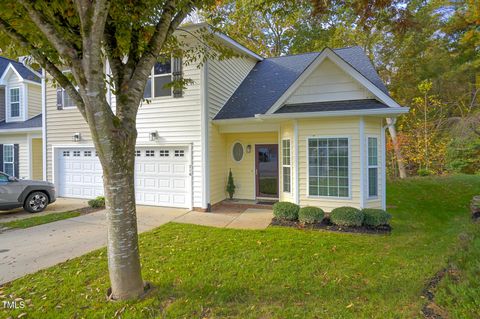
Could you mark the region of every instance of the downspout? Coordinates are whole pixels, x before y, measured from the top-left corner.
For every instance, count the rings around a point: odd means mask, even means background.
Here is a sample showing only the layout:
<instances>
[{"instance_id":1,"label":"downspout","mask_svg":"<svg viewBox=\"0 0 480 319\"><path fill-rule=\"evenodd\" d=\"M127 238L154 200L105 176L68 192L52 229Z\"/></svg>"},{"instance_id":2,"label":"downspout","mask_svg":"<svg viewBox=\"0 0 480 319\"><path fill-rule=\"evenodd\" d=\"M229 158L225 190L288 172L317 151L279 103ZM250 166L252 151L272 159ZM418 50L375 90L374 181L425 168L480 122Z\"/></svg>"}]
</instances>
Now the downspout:
<instances>
[{"instance_id":1,"label":"downspout","mask_svg":"<svg viewBox=\"0 0 480 319\"><path fill-rule=\"evenodd\" d=\"M47 133L46 128L47 130L46 119L46 76L45 69L42 68L41 86L42 92L42 99L41 103L42 111L42 164L43 176L42 176L44 181L47 181Z\"/></svg>"},{"instance_id":2,"label":"downspout","mask_svg":"<svg viewBox=\"0 0 480 319\"><path fill-rule=\"evenodd\" d=\"M211 211L210 196L210 173L209 150L209 118L208 95L208 58L203 65L201 84L203 84L202 99L202 104L201 117L202 123L201 127L202 135L202 161L203 189L202 208L209 212Z\"/></svg>"}]
</instances>

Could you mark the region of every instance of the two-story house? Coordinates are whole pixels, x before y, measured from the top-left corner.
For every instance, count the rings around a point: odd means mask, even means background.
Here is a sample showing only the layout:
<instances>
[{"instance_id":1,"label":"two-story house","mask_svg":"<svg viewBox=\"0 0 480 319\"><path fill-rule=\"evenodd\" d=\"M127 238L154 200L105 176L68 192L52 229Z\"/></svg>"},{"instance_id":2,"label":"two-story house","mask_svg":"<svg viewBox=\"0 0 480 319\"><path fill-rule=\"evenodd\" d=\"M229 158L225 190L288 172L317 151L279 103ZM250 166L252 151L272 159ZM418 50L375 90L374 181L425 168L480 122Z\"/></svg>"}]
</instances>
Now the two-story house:
<instances>
[{"instance_id":1,"label":"two-story house","mask_svg":"<svg viewBox=\"0 0 480 319\"><path fill-rule=\"evenodd\" d=\"M236 186L235 198L256 201L269 199L294 202L303 206L314 205L329 211L336 206L374 207L385 208L385 118L397 116L408 111L392 99L369 59L360 47L341 48L290 56L263 58L223 34L213 33L215 41L233 50L241 56L223 60L209 59L203 64L186 63L176 59L158 62L152 70L145 92L145 102L140 107L137 123L138 131L135 186L138 204L192 208L205 211L228 197L225 191L228 173L232 171ZM73 103L61 89L49 85L46 90L46 130L47 178L56 184L59 196L67 197L90 198L103 194L101 166L92 143L88 127ZM163 86L179 74L192 81L182 93ZM184 41L199 41L183 28L176 33L182 35ZM115 108L115 97L108 92L111 105ZM200 26L190 26L190 31Z\"/></svg>"},{"instance_id":2,"label":"two-story house","mask_svg":"<svg viewBox=\"0 0 480 319\"><path fill-rule=\"evenodd\" d=\"M43 179L42 119L42 92L41 75L20 62L0 57L0 170L11 176L28 179Z\"/></svg>"}]
</instances>

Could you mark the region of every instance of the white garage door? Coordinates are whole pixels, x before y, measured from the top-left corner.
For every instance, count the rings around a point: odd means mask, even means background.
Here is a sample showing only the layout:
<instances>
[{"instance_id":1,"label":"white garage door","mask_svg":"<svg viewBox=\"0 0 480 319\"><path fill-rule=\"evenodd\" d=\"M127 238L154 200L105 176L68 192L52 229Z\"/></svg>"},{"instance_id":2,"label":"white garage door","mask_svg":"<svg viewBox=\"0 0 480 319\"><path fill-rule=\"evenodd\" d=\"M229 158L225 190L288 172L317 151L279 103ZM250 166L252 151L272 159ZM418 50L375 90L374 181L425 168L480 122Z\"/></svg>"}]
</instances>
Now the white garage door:
<instances>
[{"instance_id":1,"label":"white garage door","mask_svg":"<svg viewBox=\"0 0 480 319\"><path fill-rule=\"evenodd\" d=\"M136 151L135 174L135 187L137 204L177 207L191 207L191 187L189 167L190 163L190 155L187 147L138 147ZM94 148L64 148L57 151L57 178L58 192L60 197L91 198L103 195L103 189L102 168Z\"/></svg>"}]
</instances>

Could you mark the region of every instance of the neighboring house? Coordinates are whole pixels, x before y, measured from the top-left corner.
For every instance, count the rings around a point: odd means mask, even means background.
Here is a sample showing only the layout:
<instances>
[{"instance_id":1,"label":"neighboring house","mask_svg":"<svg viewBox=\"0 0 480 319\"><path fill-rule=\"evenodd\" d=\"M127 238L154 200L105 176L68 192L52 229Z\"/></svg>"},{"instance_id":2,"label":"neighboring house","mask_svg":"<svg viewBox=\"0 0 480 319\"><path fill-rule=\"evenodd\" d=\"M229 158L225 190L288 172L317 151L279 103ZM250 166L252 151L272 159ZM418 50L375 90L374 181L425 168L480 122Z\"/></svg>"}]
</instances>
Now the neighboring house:
<instances>
[{"instance_id":1,"label":"neighboring house","mask_svg":"<svg viewBox=\"0 0 480 319\"><path fill-rule=\"evenodd\" d=\"M40 74L27 67L22 63L2 57L0 57L0 170L9 175L25 179L43 179L42 121L42 87Z\"/></svg>"},{"instance_id":2,"label":"neighboring house","mask_svg":"<svg viewBox=\"0 0 480 319\"><path fill-rule=\"evenodd\" d=\"M385 207L385 119L407 112L408 108L400 107L390 96L371 63L361 48L326 49L321 52L273 58L262 58L224 35L215 33L215 40L243 56L221 60L209 60L200 66L182 63L179 59L155 65L144 96L151 101L141 104L137 121L138 132L135 185L138 204L192 208L205 211L228 197L225 191L228 172L232 171L236 186L235 198L249 200L278 200L318 206L328 211L335 207L346 205L358 207ZM46 130L47 178L56 184L59 196L85 198L91 198L103 193L101 167L95 152L88 127L68 96L60 89L50 86L46 90ZM179 74L194 81L182 92L165 89L163 85ZM197 41L188 32L184 41ZM109 93L108 98L115 107L115 97Z\"/></svg>"}]
</instances>

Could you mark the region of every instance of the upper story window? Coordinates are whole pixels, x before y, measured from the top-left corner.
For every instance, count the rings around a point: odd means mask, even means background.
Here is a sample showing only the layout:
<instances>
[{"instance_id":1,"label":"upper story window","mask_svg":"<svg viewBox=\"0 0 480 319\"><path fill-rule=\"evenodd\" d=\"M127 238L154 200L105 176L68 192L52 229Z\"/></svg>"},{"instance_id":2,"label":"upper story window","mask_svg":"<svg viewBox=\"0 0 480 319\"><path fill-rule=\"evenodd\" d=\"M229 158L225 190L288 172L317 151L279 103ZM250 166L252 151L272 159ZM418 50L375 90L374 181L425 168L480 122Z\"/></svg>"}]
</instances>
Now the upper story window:
<instances>
[{"instance_id":1,"label":"upper story window","mask_svg":"<svg viewBox=\"0 0 480 319\"><path fill-rule=\"evenodd\" d=\"M72 108L76 107L76 103L75 102L66 91L64 88L58 88L57 91L57 109ZM63 71L63 72L70 80L74 82L73 78L70 71ZM75 88L78 90L78 87Z\"/></svg>"},{"instance_id":2,"label":"upper story window","mask_svg":"<svg viewBox=\"0 0 480 319\"><path fill-rule=\"evenodd\" d=\"M172 61L167 59L165 61L157 62L154 66L152 70L146 85L144 93L144 98L167 97L172 95L172 91L171 87L166 87L166 85L172 82Z\"/></svg>"},{"instance_id":3,"label":"upper story window","mask_svg":"<svg viewBox=\"0 0 480 319\"><path fill-rule=\"evenodd\" d=\"M157 62L152 69L146 84L143 98L148 99L160 97L171 97L178 98L183 96L183 91L182 82L183 70L182 57L165 58L165 56L162 60ZM174 82L175 84L173 88L167 84Z\"/></svg>"},{"instance_id":4,"label":"upper story window","mask_svg":"<svg viewBox=\"0 0 480 319\"><path fill-rule=\"evenodd\" d=\"M9 98L10 114L9 114L11 118L17 118L21 116L20 93L20 88L11 88L9 91Z\"/></svg>"}]
</instances>

